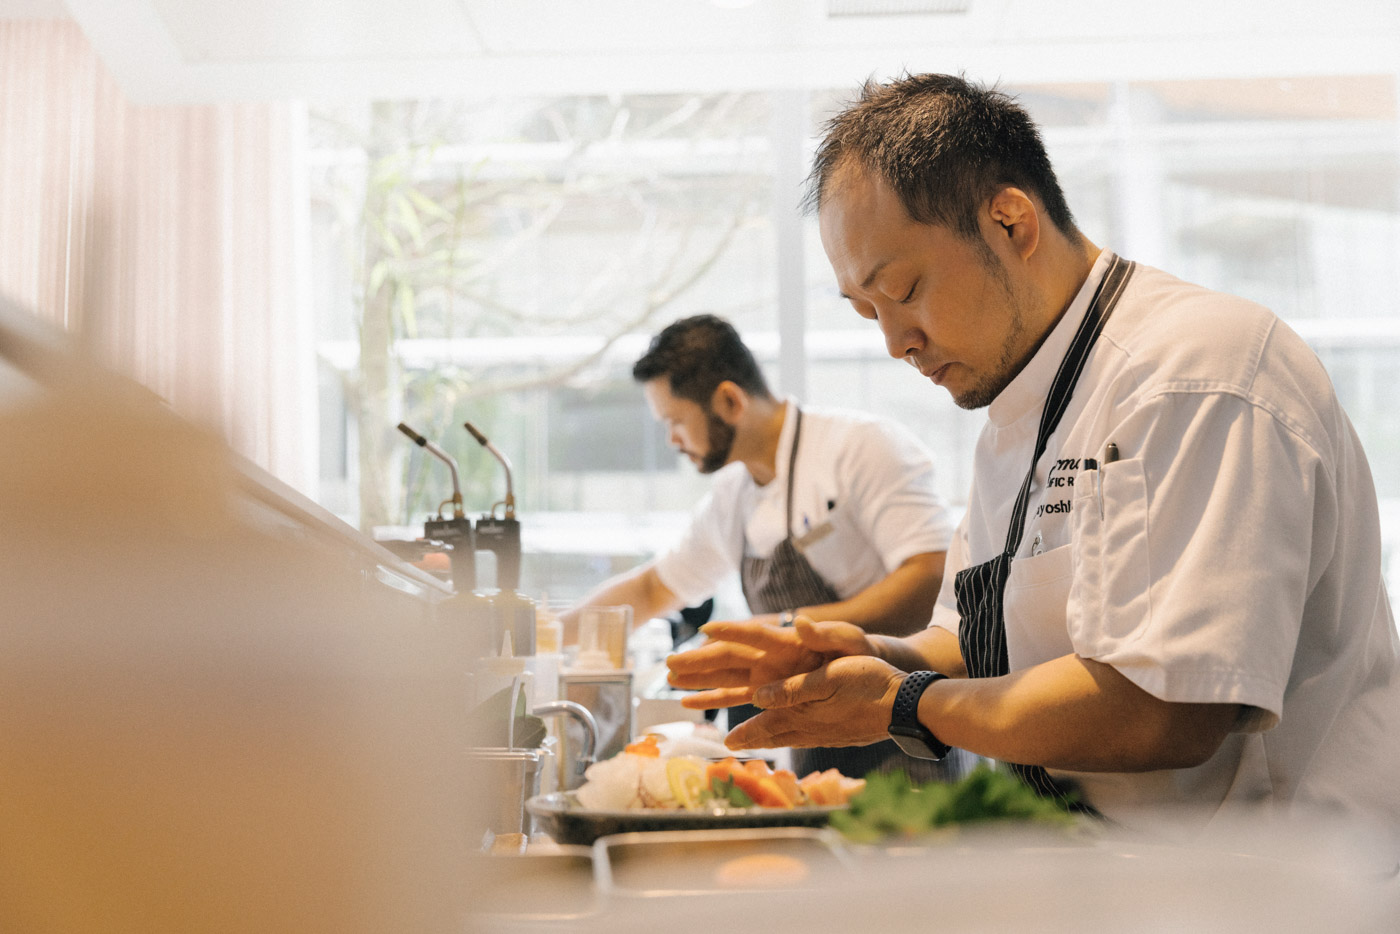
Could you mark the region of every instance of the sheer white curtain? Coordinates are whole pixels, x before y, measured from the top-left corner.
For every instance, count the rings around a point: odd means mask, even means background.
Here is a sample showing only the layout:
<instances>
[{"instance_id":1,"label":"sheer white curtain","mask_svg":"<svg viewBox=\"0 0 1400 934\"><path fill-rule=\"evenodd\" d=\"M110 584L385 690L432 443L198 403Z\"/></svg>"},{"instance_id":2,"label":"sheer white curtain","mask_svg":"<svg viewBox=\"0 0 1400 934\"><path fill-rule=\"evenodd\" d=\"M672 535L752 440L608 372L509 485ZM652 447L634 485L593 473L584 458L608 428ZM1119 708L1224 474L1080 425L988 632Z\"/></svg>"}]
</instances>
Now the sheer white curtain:
<instances>
[{"instance_id":1,"label":"sheer white curtain","mask_svg":"<svg viewBox=\"0 0 1400 934\"><path fill-rule=\"evenodd\" d=\"M224 104L204 106L136 106L127 101L75 24L62 20L0 21L0 290L73 334L101 360L153 389L177 411L221 433L233 448L308 495L315 495L315 373L313 325L299 275L302 225L297 223L300 108L292 104Z\"/></svg>"}]
</instances>

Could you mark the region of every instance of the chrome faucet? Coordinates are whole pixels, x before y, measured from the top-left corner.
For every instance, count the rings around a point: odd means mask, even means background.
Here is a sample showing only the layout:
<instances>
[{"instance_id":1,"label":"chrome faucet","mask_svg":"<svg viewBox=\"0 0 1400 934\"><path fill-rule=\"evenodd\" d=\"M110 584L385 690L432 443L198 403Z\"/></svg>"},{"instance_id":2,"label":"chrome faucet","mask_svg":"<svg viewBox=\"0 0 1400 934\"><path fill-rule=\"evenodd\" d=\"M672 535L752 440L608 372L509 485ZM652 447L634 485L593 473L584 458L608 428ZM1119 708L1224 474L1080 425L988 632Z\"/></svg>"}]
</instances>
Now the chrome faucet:
<instances>
[{"instance_id":1,"label":"chrome faucet","mask_svg":"<svg viewBox=\"0 0 1400 934\"><path fill-rule=\"evenodd\" d=\"M599 732L596 720L588 709L577 702L565 700L557 700L534 707L530 712L533 716L542 717L561 714L570 716L583 726L585 739L575 766L576 777L581 777L589 765L593 764Z\"/></svg>"}]
</instances>

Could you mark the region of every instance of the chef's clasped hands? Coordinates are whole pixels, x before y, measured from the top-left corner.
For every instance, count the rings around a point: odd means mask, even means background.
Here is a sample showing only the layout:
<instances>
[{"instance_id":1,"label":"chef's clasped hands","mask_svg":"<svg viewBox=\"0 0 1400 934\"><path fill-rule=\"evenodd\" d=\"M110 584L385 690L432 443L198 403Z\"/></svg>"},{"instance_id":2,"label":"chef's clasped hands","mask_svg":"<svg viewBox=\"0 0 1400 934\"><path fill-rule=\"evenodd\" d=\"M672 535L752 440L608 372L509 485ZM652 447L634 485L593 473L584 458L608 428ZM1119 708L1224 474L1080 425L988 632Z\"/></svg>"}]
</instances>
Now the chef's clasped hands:
<instances>
[{"instance_id":1,"label":"chef's clasped hands","mask_svg":"<svg viewBox=\"0 0 1400 934\"><path fill-rule=\"evenodd\" d=\"M764 709L760 714L736 726L724 740L731 749L863 745L887 738L891 707L905 673L875 656L875 646L860 627L841 621L816 622L799 615L793 627L785 628L754 621L713 622L701 628L711 641L695 649L668 657L669 683L678 688L698 690L681 701L686 708L705 709L751 703Z\"/></svg>"}]
</instances>

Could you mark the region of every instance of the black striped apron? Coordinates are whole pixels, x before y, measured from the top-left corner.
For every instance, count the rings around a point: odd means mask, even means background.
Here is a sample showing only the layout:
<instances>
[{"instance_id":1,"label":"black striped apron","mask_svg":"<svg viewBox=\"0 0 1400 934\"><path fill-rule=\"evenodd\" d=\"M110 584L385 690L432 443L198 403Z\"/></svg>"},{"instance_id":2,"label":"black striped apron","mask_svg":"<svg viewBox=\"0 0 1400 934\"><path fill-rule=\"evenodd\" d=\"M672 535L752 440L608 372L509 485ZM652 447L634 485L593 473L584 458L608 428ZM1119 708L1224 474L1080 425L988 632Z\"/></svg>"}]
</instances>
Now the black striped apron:
<instances>
[{"instance_id":1,"label":"black striped apron","mask_svg":"<svg viewBox=\"0 0 1400 934\"><path fill-rule=\"evenodd\" d=\"M960 649L970 678L993 677L1008 674L1009 667L1004 610L1004 592L1013 556L1020 545L1037 464L1066 409L1091 350L1133 272L1134 264L1111 255L1108 269L1100 283L1055 376L1040 421L1035 450L1012 513L1004 550L993 559L957 572L954 582L954 592L961 620L959 628ZM1041 766L1010 764L1017 775L1041 795L1065 798L1069 794Z\"/></svg>"},{"instance_id":2,"label":"black striped apron","mask_svg":"<svg viewBox=\"0 0 1400 934\"><path fill-rule=\"evenodd\" d=\"M741 570L742 589L750 609L755 614L778 613L804 606L822 605L839 601L839 595L811 565L795 544L792 532L792 501L802 419L801 410L795 406L795 422L787 476L786 503L786 535L768 558L750 557L745 539ZM903 769L914 779L920 781L955 778L965 771L970 757L957 751L941 762L910 758L890 739L867 746L795 748L792 752L794 770L800 778L809 772L835 768L849 777L862 777L870 772ZM758 713L752 705L743 705L729 710L729 723L733 725Z\"/></svg>"}]
</instances>

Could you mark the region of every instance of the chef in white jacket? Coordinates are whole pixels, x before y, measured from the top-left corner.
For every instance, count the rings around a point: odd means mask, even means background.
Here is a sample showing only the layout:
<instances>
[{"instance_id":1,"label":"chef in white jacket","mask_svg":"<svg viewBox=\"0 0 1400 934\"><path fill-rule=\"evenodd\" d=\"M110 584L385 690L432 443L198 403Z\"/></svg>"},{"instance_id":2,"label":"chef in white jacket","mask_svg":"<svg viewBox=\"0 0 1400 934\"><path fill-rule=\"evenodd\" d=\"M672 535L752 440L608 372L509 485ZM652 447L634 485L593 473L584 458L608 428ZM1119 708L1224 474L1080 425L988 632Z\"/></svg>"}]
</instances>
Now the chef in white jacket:
<instances>
[{"instance_id":1,"label":"chef in white jacket","mask_svg":"<svg viewBox=\"0 0 1400 934\"><path fill-rule=\"evenodd\" d=\"M792 633L728 623L709 632L721 642L672 659L673 682L707 688L697 705L753 699L767 710L729 735L730 746L863 743L888 735L930 756L950 744L1010 763L1031 786L1130 824L1170 804L1173 825L1196 829L1239 809L1342 814L1394 832L1400 824L1400 686L1395 625L1381 575L1377 501L1364 453L1317 357L1275 315L1252 303L1195 286L1102 250L1077 230L1032 121L1009 97L951 76L923 75L866 87L860 100L832 121L816 157L811 196L839 286L859 314L878 323L892 356L908 361L967 408L987 407L968 510L950 549L943 587L928 629L902 640L868 636L833 622L799 623Z\"/></svg>"}]
</instances>

